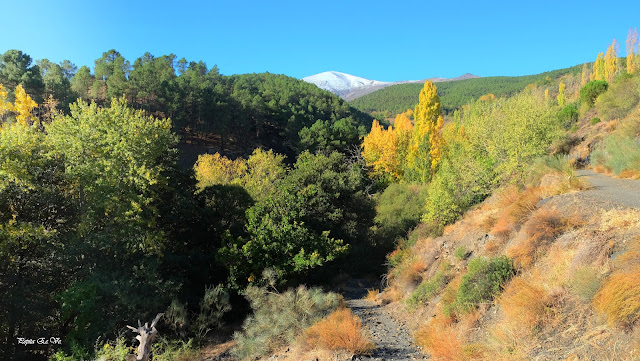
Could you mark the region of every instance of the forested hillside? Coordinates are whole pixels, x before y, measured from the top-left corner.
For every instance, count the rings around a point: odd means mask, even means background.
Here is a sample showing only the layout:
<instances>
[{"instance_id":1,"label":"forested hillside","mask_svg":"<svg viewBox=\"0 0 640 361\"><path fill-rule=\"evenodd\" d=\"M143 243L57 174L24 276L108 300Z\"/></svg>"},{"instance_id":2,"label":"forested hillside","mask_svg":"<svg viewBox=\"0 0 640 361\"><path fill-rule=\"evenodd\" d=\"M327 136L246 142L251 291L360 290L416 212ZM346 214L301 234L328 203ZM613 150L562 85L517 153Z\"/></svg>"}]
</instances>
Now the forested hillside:
<instances>
[{"instance_id":1,"label":"forested hillside","mask_svg":"<svg viewBox=\"0 0 640 361\"><path fill-rule=\"evenodd\" d=\"M364 134L371 121L370 117L354 109L337 97L310 84L291 77L266 73L228 76L221 75L216 65L209 69L204 62L190 62L171 54L157 57L147 53L131 63L113 48L95 60L93 72L86 65L79 69L68 60L56 64L46 59L33 62L30 56L18 50L9 50L0 58L0 81L9 92L8 99L12 100L14 87L20 83L35 101L44 105L36 109L36 115L41 118L51 117L49 109L55 104L58 109L68 113L70 103L78 98L102 105L108 104L112 98L125 97L131 107L143 110L153 116L171 118L175 132L180 135L191 164L195 161L194 151L206 152L210 149L235 156L241 155L248 156L257 147L273 150L288 157L291 163L297 154L308 147L323 147L330 146L343 149L351 145L356 146L360 135Z\"/></svg>"},{"instance_id":2,"label":"forested hillside","mask_svg":"<svg viewBox=\"0 0 640 361\"><path fill-rule=\"evenodd\" d=\"M567 74L576 74L580 72L581 66L576 66L569 68L556 70L534 75L511 77L502 76L479 78L437 83L438 93L441 99L444 113L451 113L470 101L477 99L482 95L493 94L497 97L508 96L515 94L531 84L542 86L547 85L551 80ZM413 109L418 103L418 95L424 84L400 84L382 89L349 102L354 107L368 113L389 111L393 115L398 114L408 109Z\"/></svg>"},{"instance_id":3,"label":"forested hillside","mask_svg":"<svg viewBox=\"0 0 640 361\"><path fill-rule=\"evenodd\" d=\"M629 31L627 58L618 57L616 40L592 64L519 78L474 79L441 85L426 81L413 104L401 104L392 126L371 118L317 87L283 75L261 74L225 76L201 63L146 54L131 65L115 50L104 53L93 69L32 59L16 49L4 52L0 64L0 360L107 361L150 360L269 360L402 359L389 336L402 337L403 354L441 360L634 359L640 350L640 299L639 295L640 215L637 211L638 182L611 196L611 184L623 184L588 170L585 174L607 186L592 191L576 169L584 165L616 177L640 177L640 55L637 31ZM380 310L390 310L407 322L397 323ZM27 343L28 338L51 337L49 343ZM154 319L154 327L128 327ZM154 335L135 339L131 331ZM195 151L189 164L184 151Z\"/></svg>"}]
</instances>

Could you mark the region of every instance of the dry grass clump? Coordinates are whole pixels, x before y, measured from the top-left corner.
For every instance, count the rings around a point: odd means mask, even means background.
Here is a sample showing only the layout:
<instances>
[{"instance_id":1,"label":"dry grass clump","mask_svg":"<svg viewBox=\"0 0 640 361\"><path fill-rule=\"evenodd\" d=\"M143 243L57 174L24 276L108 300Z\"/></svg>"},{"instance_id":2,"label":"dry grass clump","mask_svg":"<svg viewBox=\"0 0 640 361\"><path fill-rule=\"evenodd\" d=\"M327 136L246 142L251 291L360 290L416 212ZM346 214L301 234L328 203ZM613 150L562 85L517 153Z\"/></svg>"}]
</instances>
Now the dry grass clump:
<instances>
[{"instance_id":1,"label":"dry grass clump","mask_svg":"<svg viewBox=\"0 0 640 361\"><path fill-rule=\"evenodd\" d=\"M415 343L424 348L434 360L453 361L483 360L485 348L481 343L467 343L468 336L473 328L477 326L481 312L476 311L465 315L462 319L456 322L453 318L440 314L433 319L428 323L420 327L414 335Z\"/></svg>"},{"instance_id":2,"label":"dry grass clump","mask_svg":"<svg viewBox=\"0 0 640 361\"><path fill-rule=\"evenodd\" d=\"M334 351L347 351L355 355L369 355L376 348L372 341L363 332L361 320L356 316L348 308L342 308L335 311L325 318L317 322L313 325L305 330L304 335L304 344L307 349L324 349Z\"/></svg>"},{"instance_id":3,"label":"dry grass clump","mask_svg":"<svg viewBox=\"0 0 640 361\"><path fill-rule=\"evenodd\" d=\"M598 311L606 315L610 324L616 324L630 328L640 317L640 265L631 269L614 272L606 281L602 287L595 296L593 302L594 308Z\"/></svg>"},{"instance_id":4,"label":"dry grass clump","mask_svg":"<svg viewBox=\"0 0 640 361\"><path fill-rule=\"evenodd\" d=\"M519 267L526 268L530 267L536 260L541 252L559 235L566 229L568 222L560 216L556 209L543 208L536 211L523 226L528 238L511 247L507 251L507 255L512 258Z\"/></svg>"},{"instance_id":5,"label":"dry grass clump","mask_svg":"<svg viewBox=\"0 0 640 361\"><path fill-rule=\"evenodd\" d=\"M490 231L492 235L504 241L508 239L511 234L513 230L513 224L508 218L504 217L498 219L493 226Z\"/></svg>"},{"instance_id":6,"label":"dry grass clump","mask_svg":"<svg viewBox=\"0 0 640 361\"><path fill-rule=\"evenodd\" d=\"M379 294L380 293L378 289L368 289L367 292L367 294L365 298L368 301L372 302L376 302Z\"/></svg>"},{"instance_id":7,"label":"dry grass clump","mask_svg":"<svg viewBox=\"0 0 640 361\"><path fill-rule=\"evenodd\" d=\"M521 277L517 277L509 283L498 300L498 302L508 321L528 331L532 331L534 327L538 326L541 321L544 317L545 307L549 304L550 300L548 295L544 288L536 284Z\"/></svg>"},{"instance_id":8,"label":"dry grass clump","mask_svg":"<svg viewBox=\"0 0 640 361\"><path fill-rule=\"evenodd\" d=\"M596 267L589 266L582 266L574 270L569 281L569 288L584 302L591 302L600 287L602 283L602 276Z\"/></svg>"},{"instance_id":9,"label":"dry grass clump","mask_svg":"<svg viewBox=\"0 0 640 361\"><path fill-rule=\"evenodd\" d=\"M602 211L601 215L600 224L600 230L604 232L608 232L616 230L625 230L631 228L631 227L640 225L640 211L634 209L618 210L614 209L609 211Z\"/></svg>"},{"instance_id":10,"label":"dry grass clump","mask_svg":"<svg viewBox=\"0 0 640 361\"><path fill-rule=\"evenodd\" d=\"M434 360L459 361L466 360L463 350L463 341L460 337L459 333L452 326L453 320L449 317L438 315L427 324L418 329L414 336L416 344L424 348L431 356Z\"/></svg>"}]
</instances>

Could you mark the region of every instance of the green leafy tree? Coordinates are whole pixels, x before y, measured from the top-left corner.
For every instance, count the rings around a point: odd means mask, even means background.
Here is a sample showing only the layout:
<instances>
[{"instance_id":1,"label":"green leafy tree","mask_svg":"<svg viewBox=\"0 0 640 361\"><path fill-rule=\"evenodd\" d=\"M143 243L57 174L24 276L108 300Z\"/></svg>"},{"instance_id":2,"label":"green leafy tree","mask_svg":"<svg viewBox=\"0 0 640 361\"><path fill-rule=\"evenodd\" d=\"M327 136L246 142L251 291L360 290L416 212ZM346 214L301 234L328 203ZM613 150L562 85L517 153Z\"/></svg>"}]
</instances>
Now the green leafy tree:
<instances>
[{"instance_id":1,"label":"green leafy tree","mask_svg":"<svg viewBox=\"0 0 640 361\"><path fill-rule=\"evenodd\" d=\"M154 211L152 204L156 188L166 186L167 180L162 174L173 158L172 151L177 139L171 131L170 120L149 117L128 107L124 100L114 99L109 108L100 108L95 103L89 104L81 102L71 105L71 115L57 118L46 128L55 151L65 158L65 174L76 187L72 191L78 201L78 206L82 213L82 223L86 232L96 228L106 227L110 222L113 233L123 232L128 235L124 241L150 251L159 246L153 241L158 239L153 227Z\"/></svg>"}]
</instances>

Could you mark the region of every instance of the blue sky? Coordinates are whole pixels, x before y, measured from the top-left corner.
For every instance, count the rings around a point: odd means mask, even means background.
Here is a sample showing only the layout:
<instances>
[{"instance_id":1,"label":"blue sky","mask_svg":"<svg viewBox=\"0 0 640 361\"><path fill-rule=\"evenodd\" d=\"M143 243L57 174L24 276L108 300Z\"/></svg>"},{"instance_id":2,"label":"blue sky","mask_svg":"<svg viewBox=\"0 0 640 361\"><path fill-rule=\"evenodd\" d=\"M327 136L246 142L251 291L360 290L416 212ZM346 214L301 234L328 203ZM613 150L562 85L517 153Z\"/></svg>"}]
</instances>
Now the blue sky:
<instances>
[{"instance_id":1,"label":"blue sky","mask_svg":"<svg viewBox=\"0 0 640 361\"><path fill-rule=\"evenodd\" d=\"M53 61L68 59L76 64L89 66L106 51L113 48L122 53L131 63L147 51L157 56L173 53L189 60L203 60L210 66L217 64L224 75L259 72L282 73L299 78L325 71L334 70L383 81L419 79L438 76L453 77L467 72L482 76L533 74L595 60L597 53L605 50L614 37L620 42L621 56L625 53L625 41L629 27L640 27L640 1L548 1L544 0L506 1L318 1L134 1L8 1L3 3L0 12L0 53L10 49L20 49L36 59L47 58Z\"/></svg>"}]
</instances>

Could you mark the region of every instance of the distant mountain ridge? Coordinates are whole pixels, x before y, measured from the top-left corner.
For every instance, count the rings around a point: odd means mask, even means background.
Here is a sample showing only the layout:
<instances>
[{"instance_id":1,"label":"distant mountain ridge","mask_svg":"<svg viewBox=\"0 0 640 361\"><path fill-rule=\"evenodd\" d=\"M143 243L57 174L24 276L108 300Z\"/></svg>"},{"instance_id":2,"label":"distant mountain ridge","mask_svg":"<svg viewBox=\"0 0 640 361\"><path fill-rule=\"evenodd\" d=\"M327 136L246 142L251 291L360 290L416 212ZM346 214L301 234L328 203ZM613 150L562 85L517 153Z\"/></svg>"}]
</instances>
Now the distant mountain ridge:
<instances>
[{"instance_id":1,"label":"distant mountain ridge","mask_svg":"<svg viewBox=\"0 0 640 361\"><path fill-rule=\"evenodd\" d=\"M348 74L335 71L328 71L302 78L302 80L316 85L320 88L333 93L346 100L352 100L386 87L397 84L416 83L423 83L427 80L434 82L453 81L471 79L480 77L469 73L453 78L445 78L437 77L420 80L412 80L392 82L386 82L368 79Z\"/></svg>"}]
</instances>

